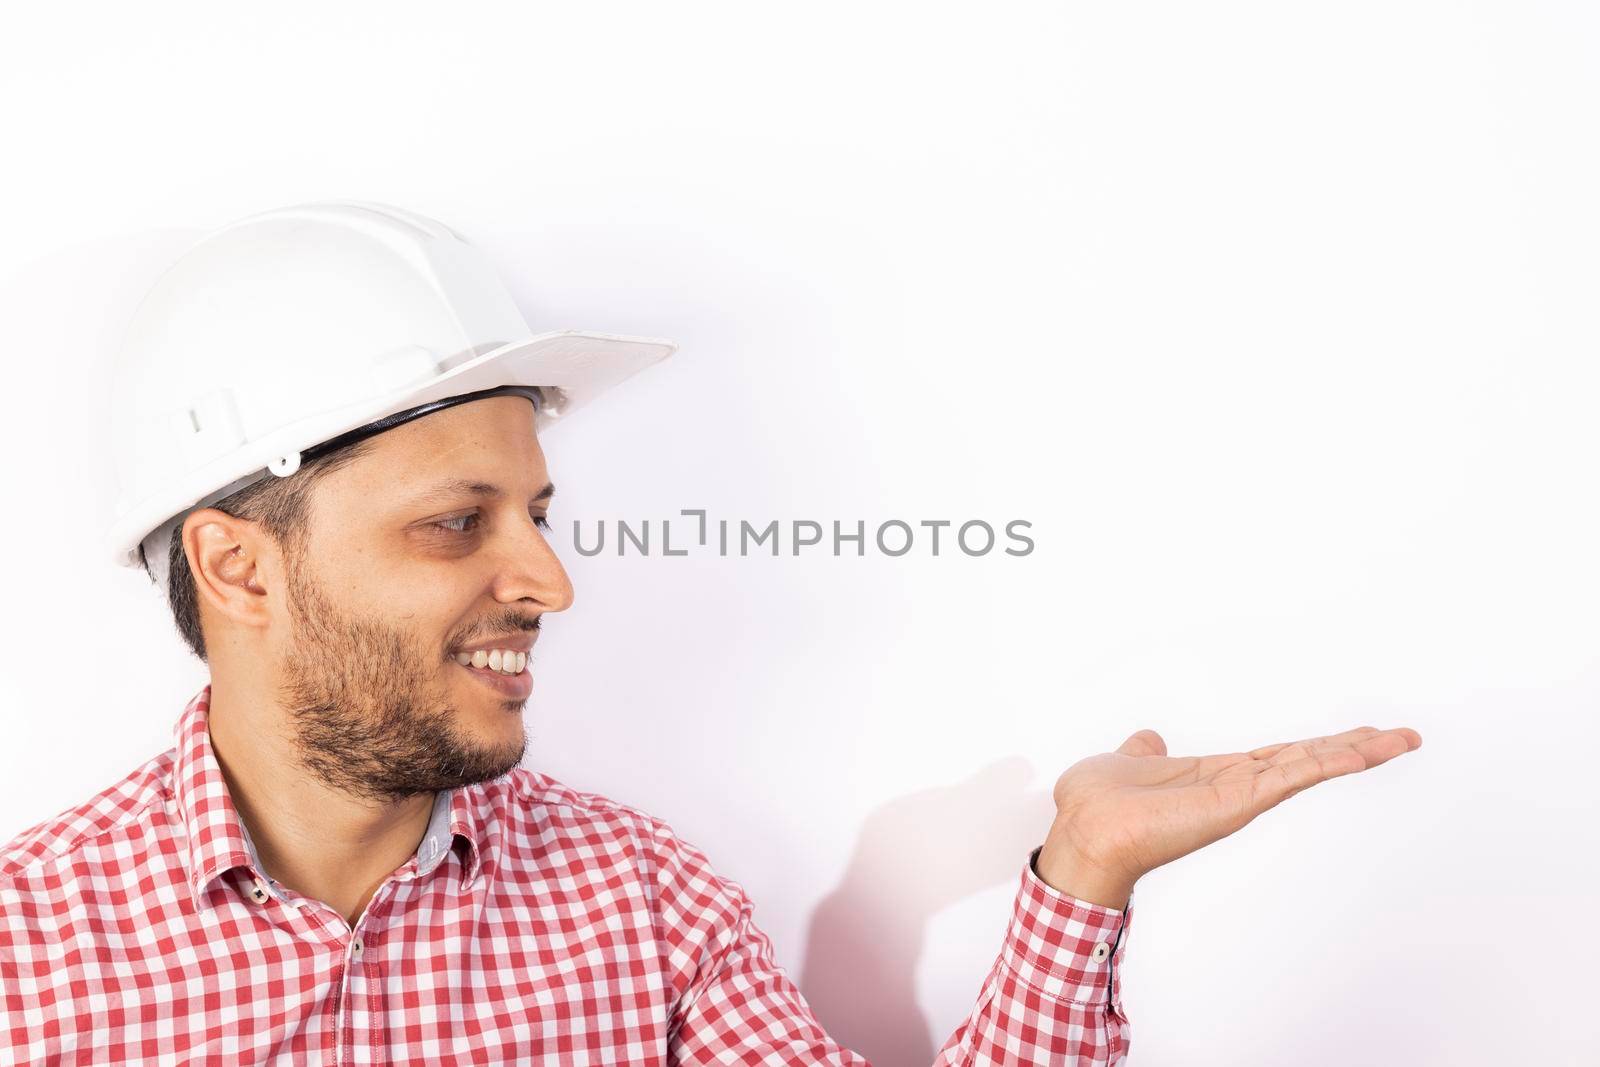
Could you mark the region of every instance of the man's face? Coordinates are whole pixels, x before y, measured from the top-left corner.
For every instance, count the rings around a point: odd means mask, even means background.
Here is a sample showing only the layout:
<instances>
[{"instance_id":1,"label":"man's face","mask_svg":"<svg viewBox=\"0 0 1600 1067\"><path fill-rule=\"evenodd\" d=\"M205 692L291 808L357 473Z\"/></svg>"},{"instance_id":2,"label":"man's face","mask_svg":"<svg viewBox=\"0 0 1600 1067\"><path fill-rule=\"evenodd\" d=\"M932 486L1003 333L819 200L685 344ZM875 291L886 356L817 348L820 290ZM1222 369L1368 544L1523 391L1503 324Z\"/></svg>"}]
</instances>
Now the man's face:
<instances>
[{"instance_id":1,"label":"man's face","mask_svg":"<svg viewBox=\"0 0 1600 1067\"><path fill-rule=\"evenodd\" d=\"M285 557L288 586L280 676L281 692L304 764L323 781L353 794L388 801L494 778L518 766L527 745L521 711L527 696L455 658L462 646L514 647L536 636L543 613L568 608L574 596L569 578L544 537L543 521L550 503L548 471L533 426L533 406L522 396L501 396L455 405L372 437L373 452L326 476L313 488L305 549Z\"/></svg>"}]
</instances>

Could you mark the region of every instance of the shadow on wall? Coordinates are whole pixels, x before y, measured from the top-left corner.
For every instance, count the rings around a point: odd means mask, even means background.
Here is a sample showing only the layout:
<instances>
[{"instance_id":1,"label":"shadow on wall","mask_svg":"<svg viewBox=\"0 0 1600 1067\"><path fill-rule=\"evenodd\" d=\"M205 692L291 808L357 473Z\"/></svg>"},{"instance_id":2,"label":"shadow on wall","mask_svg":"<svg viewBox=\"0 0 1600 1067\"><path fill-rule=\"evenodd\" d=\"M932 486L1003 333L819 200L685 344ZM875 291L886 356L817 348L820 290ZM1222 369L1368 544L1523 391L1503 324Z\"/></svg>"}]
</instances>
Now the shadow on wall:
<instances>
[{"instance_id":1,"label":"shadow on wall","mask_svg":"<svg viewBox=\"0 0 1600 1067\"><path fill-rule=\"evenodd\" d=\"M841 884L822 901L811 918L799 986L823 1028L839 1043L868 1057L875 1067L928 1067L937 1053L929 1022L917 1004L915 977L928 923L933 915L965 898L999 884L1018 884L1029 852L1044 841L1055 808L1049 789L1028 788L1035 773L1026 758L1014 756L995 762L961 783L906 794L869 813ZM1010 922L1009 910L993 919L992 950L997 957ZM973 973L969 984L974 1005L988 973Z\"/></svg>"}]
</instances>

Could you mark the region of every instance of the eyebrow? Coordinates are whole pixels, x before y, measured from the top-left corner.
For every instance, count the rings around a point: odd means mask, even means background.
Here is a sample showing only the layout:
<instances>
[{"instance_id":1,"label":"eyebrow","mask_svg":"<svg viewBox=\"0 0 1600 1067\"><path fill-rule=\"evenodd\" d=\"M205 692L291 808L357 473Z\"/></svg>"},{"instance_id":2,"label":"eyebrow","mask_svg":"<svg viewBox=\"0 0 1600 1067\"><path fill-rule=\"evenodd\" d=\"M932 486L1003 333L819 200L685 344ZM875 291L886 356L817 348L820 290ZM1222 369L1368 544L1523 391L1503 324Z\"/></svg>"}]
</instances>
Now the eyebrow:
<instances>
[{"instance_id":1,"label":"eyebrow","mask_svg":"<svg viewBox=\"0 0 1600 1067\"><path fill-rule=\"evenodd\" d=\"M497 499L506 495L505 491L495 484L467 479L451 479L432 486L408 498L411 503L422 503L464 496L471 496ZM552 483L548 483L531 499L535 502L550 500L554 493L554 487Z\"/></svg>"}]
</instances>

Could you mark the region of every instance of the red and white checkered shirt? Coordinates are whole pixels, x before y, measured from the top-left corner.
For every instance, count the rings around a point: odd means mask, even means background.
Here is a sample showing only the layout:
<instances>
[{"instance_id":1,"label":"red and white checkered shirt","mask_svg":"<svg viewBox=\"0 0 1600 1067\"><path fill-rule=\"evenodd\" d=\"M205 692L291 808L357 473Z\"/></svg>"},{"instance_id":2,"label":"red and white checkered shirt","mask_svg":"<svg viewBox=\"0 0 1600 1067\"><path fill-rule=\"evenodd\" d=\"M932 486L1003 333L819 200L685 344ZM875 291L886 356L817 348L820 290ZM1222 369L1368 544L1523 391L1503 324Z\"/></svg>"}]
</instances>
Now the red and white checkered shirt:
<instances>
[{"instance_id":1,"label":"red and white checkered shirt","mask_svg":"<svg viewBox=\"0 0 1600 1067\"><path fill-rule=\"evenodd\" d=\"M353 930L335 908L275 883L262 869L227 789L208 736L209 684L189 702L175 727L176 745L93 798L26 831L0 850L0 1060L6 1063L585 1064L868 1064L829 1038L752 918L752 904L740 885L715 873L704 854L655 817L522 768L490 781L440 794L419 850L379 886ZM1129 1042L1118 977L1132 905L1118 911L1075 900L1048 887L1033 870L1027 861L1002 947L970 1013L938 1052L936 1064L1110 1065L1123 1062Z\"/></svg>"}]
</instances>

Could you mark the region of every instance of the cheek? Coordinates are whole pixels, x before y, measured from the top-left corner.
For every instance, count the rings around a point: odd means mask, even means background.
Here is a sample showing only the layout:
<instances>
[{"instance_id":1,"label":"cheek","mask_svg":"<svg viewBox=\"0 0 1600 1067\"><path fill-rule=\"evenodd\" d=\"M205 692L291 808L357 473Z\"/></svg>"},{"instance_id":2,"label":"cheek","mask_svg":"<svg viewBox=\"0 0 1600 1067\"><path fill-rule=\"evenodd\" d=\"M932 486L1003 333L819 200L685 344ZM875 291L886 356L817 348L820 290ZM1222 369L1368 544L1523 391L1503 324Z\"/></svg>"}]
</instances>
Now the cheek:
<instances>
[{"instance_id":1,"label":"cheek","mask_svg":"<svg viewBox=\"0 0 1600 1067\"><path fill-rule=\"evenodd\" d=\"M386 617L392 625L404 628L423 649L442 658L450 647L462 638L475 621L471 613L473 605L480 602L481 589L464 581L459 571L447 573L440 567L395 578L392 587L385 593Z\"/></svg>"},{"instance_id":2,"label":"cheek","mask_svg":"<svg viewBox=\"0 0 1600 1067\"><path fill-rule=\"evenodd\" d=\"M445 650L466 621L462 615L473 602L473 591L456 568L413 566L373 569L365 573L354 571L339 579L342 609L351 618L369 617L379 630L387 630L401 635L406 643L443 656Z\"/></svg>"}]
</instances>

